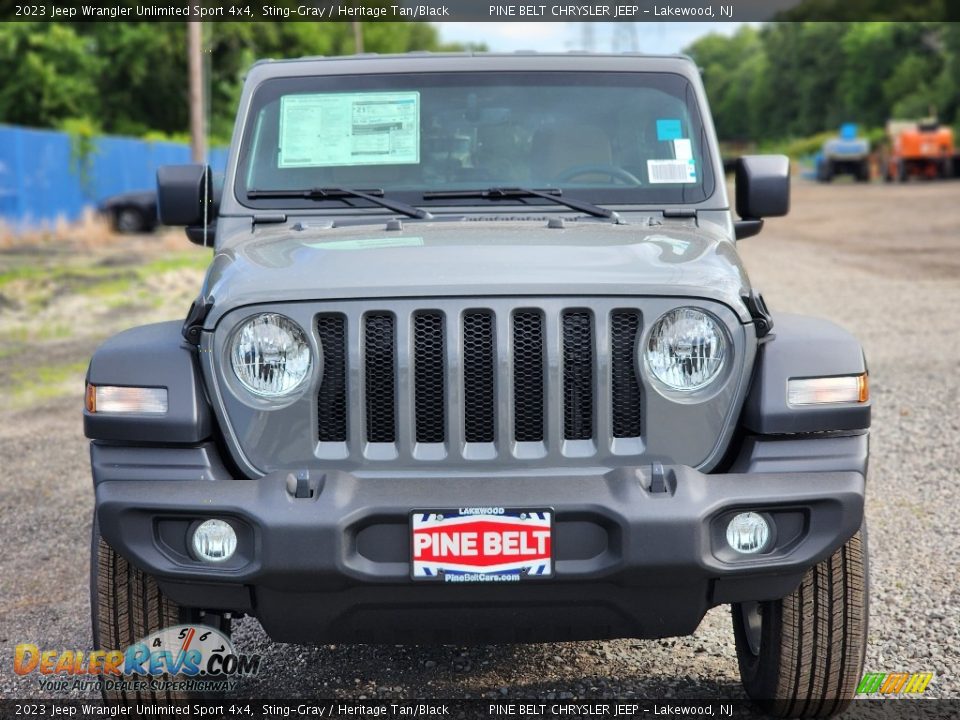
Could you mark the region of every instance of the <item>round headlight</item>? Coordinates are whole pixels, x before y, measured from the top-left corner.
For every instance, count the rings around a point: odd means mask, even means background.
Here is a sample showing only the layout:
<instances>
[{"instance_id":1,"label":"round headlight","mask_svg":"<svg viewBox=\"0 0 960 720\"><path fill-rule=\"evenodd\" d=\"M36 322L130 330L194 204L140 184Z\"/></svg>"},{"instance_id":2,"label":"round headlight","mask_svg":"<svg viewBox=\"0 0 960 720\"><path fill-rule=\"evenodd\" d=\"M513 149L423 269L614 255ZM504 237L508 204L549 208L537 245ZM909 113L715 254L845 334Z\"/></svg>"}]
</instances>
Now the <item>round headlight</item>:
<instances>
[{"instance_id":1,"label":"round headlight","mask_svg":"<svg viewBox=\"0 0 960 720\"><path fill-rule=\"evenodd\" d=\"M255 395L268 398L282 397L296 390L308 376L311 365L311 351L304 331L293 321L284 315L269 313L255 316L239 327L234 335L230 351L231 362L235 375L244 387Z\"/></svg>"},{"instance_id":2,"label":"round headlight","mask_svg":"<svg viewBox=\"0 0 960 720\"><path fill-rule=\"evenodd\" d=\"M659 318L651 330L646 349L646 363L655 378L669 389L679 391L692 391L705 387L718 376L724 364L728 351L726 335L718 322L706 312L690 307L682 307L669 311Z\"/></svg>"}]
</instances>

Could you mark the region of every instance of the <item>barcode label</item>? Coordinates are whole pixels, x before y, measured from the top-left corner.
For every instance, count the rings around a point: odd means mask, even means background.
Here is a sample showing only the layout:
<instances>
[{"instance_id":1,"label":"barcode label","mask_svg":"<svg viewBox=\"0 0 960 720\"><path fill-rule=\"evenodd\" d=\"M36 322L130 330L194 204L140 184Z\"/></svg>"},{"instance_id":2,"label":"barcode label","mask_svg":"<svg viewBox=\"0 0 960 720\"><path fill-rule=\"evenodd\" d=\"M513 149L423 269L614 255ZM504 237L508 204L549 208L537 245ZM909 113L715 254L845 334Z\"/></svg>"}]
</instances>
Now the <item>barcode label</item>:
<instances>
[{"instance_id":1,"label":"barcode label","mask_svg":"<svg viewBox=\"0 0 960 720\"><path fill-rule=\"evenodd\" d=\"M650 184L677 183L697 183L695 164L692 160L669 160L647 160L648 176Z\"/></svg>"}]
</instances>

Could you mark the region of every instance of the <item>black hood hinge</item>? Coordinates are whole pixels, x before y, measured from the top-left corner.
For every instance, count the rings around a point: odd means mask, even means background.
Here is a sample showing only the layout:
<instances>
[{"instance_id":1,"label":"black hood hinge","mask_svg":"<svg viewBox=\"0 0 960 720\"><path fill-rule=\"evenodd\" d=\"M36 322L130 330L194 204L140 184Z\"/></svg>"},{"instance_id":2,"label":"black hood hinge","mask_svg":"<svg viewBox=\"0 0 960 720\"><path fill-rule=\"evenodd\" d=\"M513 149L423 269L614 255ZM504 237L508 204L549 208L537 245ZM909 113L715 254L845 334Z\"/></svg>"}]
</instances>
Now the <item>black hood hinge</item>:
<instances>
[{"instance_id":1,"label":"black hood hinge","mask_svg":"<svg viewBox=\"0 0 960 720\"><path fill-rule=\"evenodd\" d=\"M199 346L204 323L210 311L214 305L214 299L201 296L192 302L181 331L185 340L192 345Z\"/></svg>"},{"instance_id":2,"label":"black hood hinge","mask_svg":"<svg viewBox=\"0 0 960 720\"><path fill-rule=\"evenodd\" d=\"M743 296L744 302L754 322L757 339L764 338L770 334L774 326L774 321L769 311L761 294L755 290L751 290L749 294Z\"/></svg>"}]
</instances>

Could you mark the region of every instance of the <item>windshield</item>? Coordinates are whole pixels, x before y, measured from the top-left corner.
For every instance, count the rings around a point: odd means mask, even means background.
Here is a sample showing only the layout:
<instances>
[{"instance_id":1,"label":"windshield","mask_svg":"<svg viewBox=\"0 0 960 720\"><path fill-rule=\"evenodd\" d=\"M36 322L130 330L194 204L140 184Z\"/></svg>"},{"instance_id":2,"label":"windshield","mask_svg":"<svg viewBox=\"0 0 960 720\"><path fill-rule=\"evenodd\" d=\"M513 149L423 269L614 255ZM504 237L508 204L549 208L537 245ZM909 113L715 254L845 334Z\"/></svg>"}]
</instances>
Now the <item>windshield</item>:
<instances>
[{"instance_id":1,"label":"windshield","mask_svg":"<svg viewBox=\"0 0 960 720\"><path fill-rule=\"evenodd\" d=\"M269 197L268 191L326 188L381 189L389 197L422 206L512 204L548 204L536 197L445 197L437 192L519 187L558 190L567 196L598 203L627 204L690 204L707 199L715 188L710 153L692 86L683 76L667 73L627 73L483 72L328 76L274 79L263 83L255 93L242 145L236 187L239 201L254 208L371 206L363 198L301 197Z\"/></svg>"}]
</instances>

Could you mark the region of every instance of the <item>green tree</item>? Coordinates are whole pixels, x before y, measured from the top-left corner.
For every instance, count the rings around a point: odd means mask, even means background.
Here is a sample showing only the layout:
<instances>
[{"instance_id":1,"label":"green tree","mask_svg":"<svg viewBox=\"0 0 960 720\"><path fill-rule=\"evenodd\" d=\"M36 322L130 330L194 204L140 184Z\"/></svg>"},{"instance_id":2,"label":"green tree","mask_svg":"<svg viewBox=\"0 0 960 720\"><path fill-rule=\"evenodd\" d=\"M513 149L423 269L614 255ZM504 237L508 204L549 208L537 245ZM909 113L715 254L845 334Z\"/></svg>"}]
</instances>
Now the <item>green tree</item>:
<instances>
[{"instance_id":1,"label":"green tree","mask_svg":"<svg viewBox=\"0 0 960 720\"><path fill-rule=\"evenodd\" d=\"M847 117L866 126L881 126L886 122L889 112L884 91L884 84L896 68L900 53L901 38L896 23L877 22L873 23L856 23L851 26L841 42L845 58L838 85L838 100L841 104Z\"/></svg>"},{"instance_id":2,"label":"green tree","mask_svg":"<svg viewBox=\"0 0 960 720\"><path fill-rule=\"evenodd\" d=\"M152 129L170 133L185 130L188 122L186 78L187 69L185 24L177 22L165 23L132 22L128 23L78 23L75 27L76 32L84 34L103 61L95 77L102 110L101 125L107 133L141 135Z\"/></svg>"},{"instance_id":3,"label":"green tree","mask_svg":"<svg viewBox=\"0 0 960 720\"><path fill-rule=\"evenodd\" d=\"M686 51L700 67L711 106L715 124L721 137L740 140L751 137L756 129L753 122L756 98L754 90L758 80L758 74L765 71L763 48L758 32L752 26L744 26L731 37L715 34L708 35L695 42Z\"/></svg>"},{"instance_id":4,"label":"green tree","mask_svg":"<svg viewBox=\"0 0 960 720\"><path fill-rule=\"evenodd\" d=\"M55 127L70 118L92 118L105 133L159 136L182 136L188 125L185 23L177 22L72 23L0 23L0 71L5 79L0 85L0 122ZM229 141L244 74L257 59L346 54L354 52L354 38L351 23L309 23L234 22L204 24L209 95L210 129L214 143ZM442 44L435 27L427 23L365 23L362 27L366 52L397 53L418 50L458 49Z\"/></svg>"},{"instance_id":5,"label":"green tree","mask_svg":"<svg viewBox=\"0 0 960 720\"><path fill-rule=\"evenodd\" d=\"M960 122L960 23L922 22L775 22L756 32L745 28L732 37L714 35L698 40L686 50L701 66L720 138L731 140L773 140L808 137L833 130L842 122L856 122L867 128L880 128L891 118L914 119L936 112L943 122Z\"/></svg>"},{"instance_id":6,"label":"green tree","mask_svg":"<svg viewBox=\"0 0 960 720\"><path fill-rule=\"evenodd\" d=\"M96 80L103 64L103 58L98 56L92 43L63 24L50 23L17 22L0 24L0 114L0 122L51 127L68 118L97 117L100 109Z\"/></svg>"}]
</instances>

